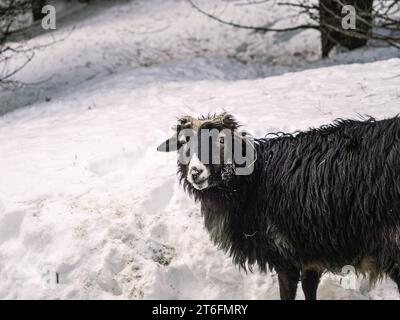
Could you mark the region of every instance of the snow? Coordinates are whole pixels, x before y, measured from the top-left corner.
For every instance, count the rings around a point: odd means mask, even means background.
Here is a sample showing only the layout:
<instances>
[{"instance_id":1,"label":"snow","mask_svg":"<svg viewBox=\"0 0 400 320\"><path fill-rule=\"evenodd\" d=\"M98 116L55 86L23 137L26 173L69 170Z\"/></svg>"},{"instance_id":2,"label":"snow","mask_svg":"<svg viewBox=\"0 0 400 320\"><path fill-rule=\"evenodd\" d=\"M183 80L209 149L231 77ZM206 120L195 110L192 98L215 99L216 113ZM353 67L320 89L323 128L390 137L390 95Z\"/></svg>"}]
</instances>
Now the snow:
<instances>
[{"instance_id":1,"label":"snow","mask_svg":"<svg viewBox=\"0 0 400 320\"><path fill-rule=\"evenodd\" d=\"M306 30L280 42L281 35L260 35L219 25L196 13L185 1L135 1L119 4L97 2L90 7L80 5L73 19L60 18L57 32L51 35L43 33L29 41L28 45L68 36L65 40L43 49L19 76L25 82L47 81L12 92L0 92L0 207L0 299L278 299L277 275L240 272L226 255L212 244L204 228L198 205L183 192L176 178L176 159L174 154L157 153L156 146L168 137L177 116L184 114L198 115L221 110L231 111L256 137L275 131L293 131L328 123L337 118L352 118L367 114L380 119L400 113L400 62L398 52L387 49L364 49L351 53L337 53L324 62L317 60L318 34ZM385 280L373 289L367 287L364 280L358 278L355 290L343 286L343 281L350 278L326 274L318 291L319 299L399 299L395 284ZM279 46L271 50L269 44L279 41ZM292 52L298 52L302 59L293 57ZM299 288L298 299L305 298ZM242 65L241 60L251 61Z\"/></svg>"}]
</instances>

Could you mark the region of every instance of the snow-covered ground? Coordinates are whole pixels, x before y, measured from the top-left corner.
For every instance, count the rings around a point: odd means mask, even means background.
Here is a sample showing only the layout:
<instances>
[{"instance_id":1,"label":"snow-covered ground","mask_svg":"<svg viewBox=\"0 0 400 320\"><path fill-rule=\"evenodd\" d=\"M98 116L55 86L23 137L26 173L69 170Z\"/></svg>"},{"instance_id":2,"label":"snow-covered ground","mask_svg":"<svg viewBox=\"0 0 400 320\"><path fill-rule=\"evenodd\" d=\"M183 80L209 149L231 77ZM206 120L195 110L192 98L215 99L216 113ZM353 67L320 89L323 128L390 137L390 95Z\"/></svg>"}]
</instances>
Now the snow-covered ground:
<instances>
[{"instance_id":1,"label":"snow-covered ground","mask_svg":"<svg viewBox=\"0 0 400 320\"><path fill-rule=\"evenodd\" d=\"M259 35L211 22L191 8L186 1L144 1L95 3L89 7L81 5L79 11L60 19L58 30L52 35L40 34L27 44L41 43L70 34L65 40L42 50L19 76L24 82L48 81L13 92L0 92L0 215L0 298L133 299L278 299L277 275L239 272L225 255L214 247L203 227L199 208L181 189L176 180L176 155L156 153L156 146L166 138L177 116L188 113L194 115L223 110L231 111L256 137L275 131L292 131L328 123L338 117L344 118L367 114L381 119L400 113L400 62L398 51L364 49L350 54L340 53L323 62L317 60L319 47L317 33L305 31L283 39L281 35ZM394 283L385 281L371 290L359 279L356 290L347 289L339 283L349 279L326 274L317 293L321 299L399 299ZM256 10L253 14L255 21L262 21L263 15ZM300 289L297 298L304 298ZM340 60L348 64L337 65Z\"/></svg>"}]
</instances>

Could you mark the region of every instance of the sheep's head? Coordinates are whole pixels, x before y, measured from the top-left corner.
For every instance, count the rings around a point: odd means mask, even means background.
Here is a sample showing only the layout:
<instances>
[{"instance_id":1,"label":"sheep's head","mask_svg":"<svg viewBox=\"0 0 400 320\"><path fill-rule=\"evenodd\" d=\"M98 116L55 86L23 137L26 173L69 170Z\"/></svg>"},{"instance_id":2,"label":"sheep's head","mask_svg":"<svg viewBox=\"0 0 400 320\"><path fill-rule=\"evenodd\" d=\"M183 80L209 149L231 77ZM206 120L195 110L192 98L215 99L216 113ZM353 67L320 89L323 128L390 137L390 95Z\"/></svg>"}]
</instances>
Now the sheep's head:
<instances>
[{"instance_id":1,"label":"sheep's head","mask_svg":"<svg viewBox=\"0 0 400 320\"><path fill-rule=\"evenodd\" d=\"M254 147L251 139L242 132L237 131L239 125L232 115L225 113L221 114L197 118L186 116L179 119L176 128L176 133L157 148L158 151L177 151L179 171L183 178L194 188L199 190L226 185L235 174L243 175L252 173L255 156Z\"/></svg>"}]
</instances>

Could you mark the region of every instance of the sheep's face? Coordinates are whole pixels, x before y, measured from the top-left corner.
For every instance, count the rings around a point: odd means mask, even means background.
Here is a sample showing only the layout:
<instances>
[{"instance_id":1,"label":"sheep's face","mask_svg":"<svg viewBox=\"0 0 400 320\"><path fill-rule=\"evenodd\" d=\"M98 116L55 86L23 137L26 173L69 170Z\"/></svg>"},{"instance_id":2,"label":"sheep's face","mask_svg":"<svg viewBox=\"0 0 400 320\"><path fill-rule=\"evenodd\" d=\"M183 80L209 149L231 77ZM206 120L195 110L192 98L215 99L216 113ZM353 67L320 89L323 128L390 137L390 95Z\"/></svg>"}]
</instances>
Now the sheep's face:
<instances>
[{"instance_id":1,"label":"sheep's face","mask_svg":"<svg viewBox=\"0 0 400 320\"><path fill-rule=\"evenodd\" d=\"M195 189L202 190L227 184L235 173L236 161L236 157L234 151L243 155L243 148L246 144L243 136L239 135L236 131L238 124L231 115L224 113L223 114L199 118L185 117L179 119L176 129L176 134L158 147L158 151L178 151L178 161L179 171L182 177Z\"/></svg>"}]
</instances>

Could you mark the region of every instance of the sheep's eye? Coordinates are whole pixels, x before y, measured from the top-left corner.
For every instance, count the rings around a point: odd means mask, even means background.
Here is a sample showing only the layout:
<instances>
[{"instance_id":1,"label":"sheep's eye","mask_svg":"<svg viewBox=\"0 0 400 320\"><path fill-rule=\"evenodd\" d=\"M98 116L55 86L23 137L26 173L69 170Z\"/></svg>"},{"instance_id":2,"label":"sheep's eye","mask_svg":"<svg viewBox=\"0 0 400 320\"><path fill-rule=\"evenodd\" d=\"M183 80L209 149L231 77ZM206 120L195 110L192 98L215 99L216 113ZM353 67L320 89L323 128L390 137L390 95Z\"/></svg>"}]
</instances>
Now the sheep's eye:
<instances>
[{"instance_id":1,"label":"sheep's eye","mask_svg":"<svg viewBox=\"0 0 400 320\"><path fill-rule=\"evenodd\" d=\"M219 142L220 144L224 144L224 137L220 137L219 140Z\"/></svg>"},{"instance_id":2,"label":"sheep's eye","mask_svg":"<svg viewBox=\"0 0 400 320\"><path fill-rule=\"evenodd\" d=\"M187 143L190 139L188 136L184 136L186 137L182 137L179 141L180 144L183 145Z\"/></svg>"}]
</instances>

